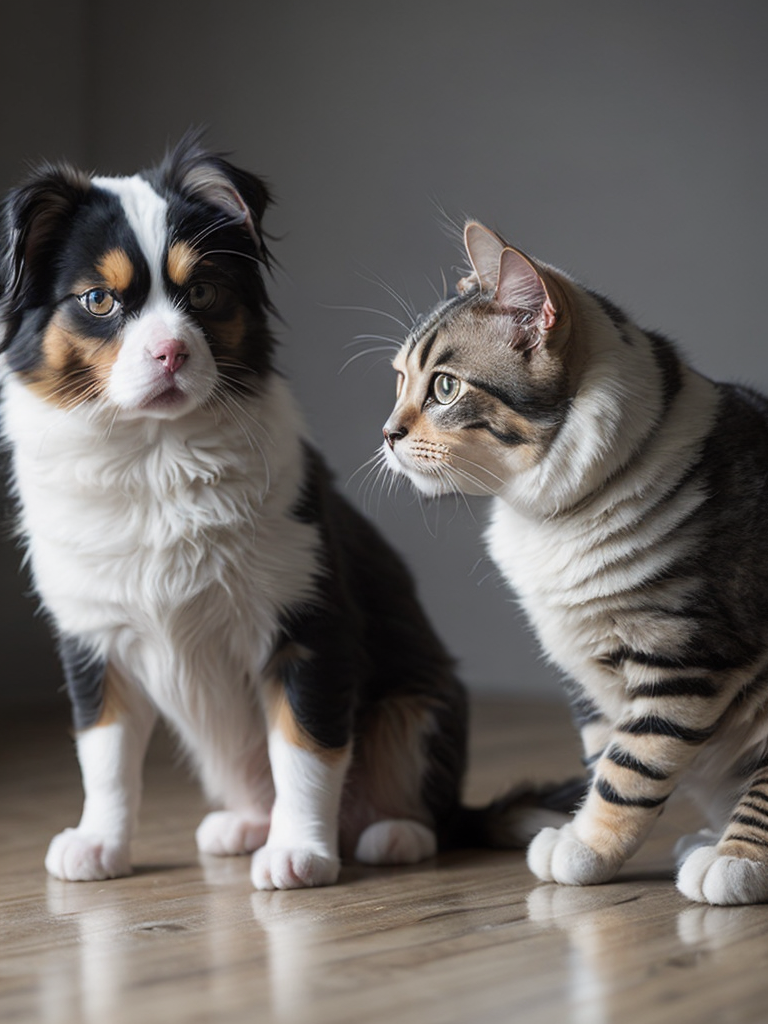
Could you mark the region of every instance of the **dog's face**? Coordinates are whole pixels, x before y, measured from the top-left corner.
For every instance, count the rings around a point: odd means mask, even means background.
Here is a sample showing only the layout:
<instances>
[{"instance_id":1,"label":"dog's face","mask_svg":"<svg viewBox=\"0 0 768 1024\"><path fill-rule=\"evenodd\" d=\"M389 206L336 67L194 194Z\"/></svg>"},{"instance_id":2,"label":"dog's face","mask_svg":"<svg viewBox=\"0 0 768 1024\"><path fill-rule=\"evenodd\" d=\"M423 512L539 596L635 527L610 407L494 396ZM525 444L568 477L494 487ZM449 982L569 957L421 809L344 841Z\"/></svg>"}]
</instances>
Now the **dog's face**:
<instances>
[{"instance_id":1,"label":"dog's face","mask_svg":"<svg viewBox=\"0 0 768 1024\"><path fill-rule=\"evenodd\" d=\"M106 409L110 416L175 418L201 406L254 390L270 369L273 343L267 324L268 302L261 273L267 261L260 220L269 197L261 181L186 141L156 170L129 178L91 178L66 166L41 169L27 184L11 193L5 203L3 286L0 314L7 367L45 400L66 408L81 406Z\"/></svg>"}]
</instances>

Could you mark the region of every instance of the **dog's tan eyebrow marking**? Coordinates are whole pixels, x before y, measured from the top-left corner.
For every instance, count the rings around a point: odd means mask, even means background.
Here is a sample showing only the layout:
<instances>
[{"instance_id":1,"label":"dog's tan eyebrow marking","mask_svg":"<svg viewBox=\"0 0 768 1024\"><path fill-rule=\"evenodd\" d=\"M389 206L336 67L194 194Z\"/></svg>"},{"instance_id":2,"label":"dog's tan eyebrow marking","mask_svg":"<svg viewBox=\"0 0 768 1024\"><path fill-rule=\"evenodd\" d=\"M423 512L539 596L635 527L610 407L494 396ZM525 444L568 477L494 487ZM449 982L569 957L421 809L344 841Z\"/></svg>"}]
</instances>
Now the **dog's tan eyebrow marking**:
<instances>
[{"instance_id":1,"label":"dog's tan eyebrow marking","mask_svg":"<svg viewBox=\"0 0 768 1024\"><path fill-rule=\"evenodd\" d=\"M129 288L134 276L134 266L129 256L123 249L115 248L105 253L96 265L96 269L101 276L108 289L118 293L123 293Z\"/></svg>"},{"instance_id":2,"label":"dog's tan eyebrow marking","mask_svg":"<svg viewBox=\"0 0 768 1024\"><path fill-rule=\"evenodd\" d=\"M188 281L193 269L199 260L199 256L192 246L185 242L175 242L169 248L167 258L167 269L170 280L178 286L182 286Z\"/></svg>"}]
</instances>

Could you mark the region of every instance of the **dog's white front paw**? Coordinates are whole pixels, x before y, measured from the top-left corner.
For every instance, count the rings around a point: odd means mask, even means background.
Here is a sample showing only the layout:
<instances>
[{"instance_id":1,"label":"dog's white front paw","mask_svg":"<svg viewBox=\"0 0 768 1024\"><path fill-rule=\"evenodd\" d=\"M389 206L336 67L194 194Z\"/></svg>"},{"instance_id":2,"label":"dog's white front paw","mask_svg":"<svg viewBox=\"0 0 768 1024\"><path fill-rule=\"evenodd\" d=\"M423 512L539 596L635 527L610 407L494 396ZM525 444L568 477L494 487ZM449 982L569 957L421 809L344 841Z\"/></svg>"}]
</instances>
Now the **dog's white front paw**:
<instances>
[{"instance_id":1,"label":"dog's white front paw","mask_svg":"<svg viewBox=\"0 0 768 1024\"><path fill-rule=\"evenodd\" d=\"M105 837L82 832L75 828L69 828L54 837L49 846L45 861L46 870L56 878L69 881L93 881L130 875L131 871L129 845L111 842Z\"/></svg>"},{"instance_id":2,"label":"dog's white front paw","mask_svg":"<svg viewBox=\"0 0 768 1024\"><path fill-rule=\"evenodd\" d=\"M255 852L265 844L269 830L269 821L265 819L261 820L231 811L218 811L207 814L195 832L197 846L200 852L219 856L238 855Z\"/></svg>"},{"instance_id":3,"label":"dog's white front paw","mask_svg":"<svg viewBox=\"0 0 768 1024\"><path fill-rule=\"evenodd\" d=\"M261 890L288 889L321 886L333 884L337 881L340 869L340 862L338 857L329 856L310 848L294 848L272 847L268 845L263 847L254 854L251 870L251 876L254 887Z\"/></svg>"},{"instance_id":4,"label":"dog's white front paw","mask_svg":"<svg viewBox=\"0 0 768 1024\"><path fill-rule=\"evenodd\" d=\"M554 881L562 884L577 885L598 884L610 880L619 868L621 862L607 859L579 840L574 833L573 824L569 823L558 829L545 828L531 841L527 853L527 862L531 871L542 881Z\"/></svg>"},{"instance_id":5,"label":"dog's white front paw","mask_svg":"<svg viewBox=\"0 0 768 1024\"><path fill-rule=\"evenodd\" d=\"M435 854L437 849L437 841L434 831L417 821L392 819L375 822L363 831L359 838L355 852L355 858L362 863L375 865L415 864Z\"/></svg>"},{"instance_id":6,"label":"dog's white front paw","mask_svg":"<svg viewBox=\"0 0 768 1024\"><path fill-rule=\"evenodd\" d=\"M681 865L677 879L677 886L680 892L691 900L718 905L738 905L768 902L768 864L719 854L715 846L699 846L690 853Z\"/></svg>"}]
</instances>

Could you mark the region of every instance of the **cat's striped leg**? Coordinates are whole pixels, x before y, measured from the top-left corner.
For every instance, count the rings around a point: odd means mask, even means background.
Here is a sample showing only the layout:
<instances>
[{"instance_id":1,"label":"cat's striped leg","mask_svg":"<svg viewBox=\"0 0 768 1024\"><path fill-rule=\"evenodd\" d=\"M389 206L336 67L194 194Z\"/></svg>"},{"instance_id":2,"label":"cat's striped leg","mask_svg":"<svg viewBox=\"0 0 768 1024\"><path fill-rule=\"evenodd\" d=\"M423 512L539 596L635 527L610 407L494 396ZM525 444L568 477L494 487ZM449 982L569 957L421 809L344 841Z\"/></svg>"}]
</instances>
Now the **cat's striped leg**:
<instances>
[{"instance_id":1,"label":"cat's striped leg","mask_svg":"<svg viewBox=\"0 0 768 1024\"><path fill-rule=\"evenodd\" d=\"M690 899L717 905L732 905L768 902L768 764L764 764L754 774L739 801L723 834L715 845L701 845L689 853L681 865L677 880L678 889Z\"/></svg>"},{"instance_id":2,"label":"cat's striped leg","mask_svg":"<svg viewBox=\"0 0 768 1024\"><path fill-rule=\"evenodd\" d=\"M612 725L609 719L594 701L585 694L581 693L571 698L571 708L574 724L579 728L583 751L582 761L585 767L590 773L594 771L595 766L608 745L612 732Z\"/></svg>"},{"instance_id":3,"label":"cat's striped leg","mask_svg":"<svg viewBox=\"0 0 768 1024\"><path fill-rule=\"evenodd\" d=\"M586 801L572 822L559 829L545 829L534 838L528 850L528 866L542 880L573 884L593 884L608 881L640 845L673 792L679 776L715 732L734 687L690 675L671 675L634 685L635 697L628 711L613 728L608 743L594 765L594 776Z\"/></svg>"},{"instance_id":4,"label":"cat's striped leg","mask_svg":"<svg viewBox=\"0 0 768 1024\"><path fill-rule=\"evenodd\" d=\"M339 729L324 730L323 723L302 722L287 692L280 686L268 697L267 706L269 725L269 754L275 790L275 797L267 842L253 857L251 876L256 889L285 889L334 884L340 869L339 846L339 814L342 791L351 755L351 744L343 728L345 743L322 742L335 739ZM294 689L291 695L300 706L301 692Z\"/></svg>"},{"instance_id":5,"label":"cat's striped leg","mask_svg":"<svg viewBox=\"0 0 768 1024\"><path fill-rule=\"evenodd\" d=\"M142 763L155 719L155 711L142 693L124 683L112 667L95 664L73 645L61 650L73 705L77 750L85 796L83 811L78 827L66 829L51 841L45 861L46 869L57 878L74 881L100 880L130 874L130 844L140 804Z\"/></svg>"}]
</instances>

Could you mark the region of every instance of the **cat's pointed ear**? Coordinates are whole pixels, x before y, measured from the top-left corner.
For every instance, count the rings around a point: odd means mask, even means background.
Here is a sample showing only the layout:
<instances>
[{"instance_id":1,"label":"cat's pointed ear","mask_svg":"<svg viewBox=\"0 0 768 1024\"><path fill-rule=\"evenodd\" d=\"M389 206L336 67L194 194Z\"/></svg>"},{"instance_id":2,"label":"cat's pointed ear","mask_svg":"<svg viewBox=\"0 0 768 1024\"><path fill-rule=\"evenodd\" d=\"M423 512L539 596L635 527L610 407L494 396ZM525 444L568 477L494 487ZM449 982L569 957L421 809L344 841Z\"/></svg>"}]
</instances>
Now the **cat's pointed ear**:
<instances>
[{"instance_id":1,"label":"cat's pointed ear","mask_svg":"<svg viewBox=\"0 0 768 1024\"><path fill-rule=\"evenodd\" d=\"M474 272L458 282L458 290L462 295L478 286L481 291L492 294L501 309L521 312L527 315L526 320L543 333L552 329L558 321L558 308L553 298L553 290L547 284L544 271L540 270L532 260L520 251L510 246L496 234L476 221L469 221L464 230L465 247Z\"/></svg>"},{"instance_id":2,"label":"cat's pointed ear","mask_svg":"<svg viewBox=\"0 0 768 1024\"><path fill-rule=\"evenodd\" d=\"M519 310L530 315L531 320L544 331L551 329L557 321L557 310L541 273L526 255L516 249L506 246L499 256L495 299L504 309Z\"/></svg>"},{"instance_id":3,"label":"cat's pointed ear","mask_svg":"<svg viewBox=\"0 0 768 1024\"><path fill-rule=\"evenodd\" d=\"M465 291L472 284L477 284L482 291L491 292L495 291L499 277L499 267L501 255L507 245L501 238L478 222L470 221L464 227L464 242L467 254L473 269L473 274L463 280L466 284Z\"/></svg>"}]
</instances>

